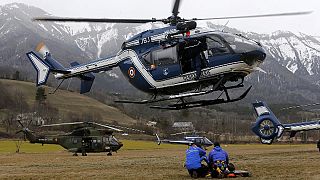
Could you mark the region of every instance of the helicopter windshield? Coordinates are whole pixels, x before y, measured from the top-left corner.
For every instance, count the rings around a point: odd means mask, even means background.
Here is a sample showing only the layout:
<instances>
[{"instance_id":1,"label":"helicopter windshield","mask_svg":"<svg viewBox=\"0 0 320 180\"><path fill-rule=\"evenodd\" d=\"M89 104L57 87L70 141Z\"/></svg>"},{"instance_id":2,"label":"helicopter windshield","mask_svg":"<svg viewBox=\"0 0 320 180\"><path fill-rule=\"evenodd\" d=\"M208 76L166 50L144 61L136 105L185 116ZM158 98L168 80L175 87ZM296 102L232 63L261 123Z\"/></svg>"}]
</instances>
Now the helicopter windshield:
<instances>
[{"instance_id":1,"label":"helicopter windshield","mask_svg":"<svg viewBox=\"0 0 320 180\"><path fill-rule=\"evenodd\" d=\"M236 53L238 53L249 52L257 49L258 44L254 41L240 35L229 34L227 33L224 33L220 34L224 39Z\"/></svg>"},{"instance_id":2,"label":"helicopter windshield","mask_svg":"<svg viewBox=\"0 0 320 180\"><path fill-rule=\"evenodd\" d=\"M208 51L208 55L209 57L217 55L219 55L223 54L228 53L230 52L226 45L219 37L212 35L210 36L208 36L206 40L207 42Z\"/></svg>"},{"instance_id":3,"label":"helicopter windshield","mask_svg":"<svg viewBox=\"0 0 320 180\"><path fill-rule=\"evenodd\" d=\"M118 140L113 136L110 136L109 139L110 143L114 145L117 144L118 144Z\"/></svg>"},{"instance_id":4,"label":"helicopter windshield","mask_svg":"<svg viewBox=\"0 0 320 180\"><path fill-rule=\"evenodd\" d=\"M203 140L204 140L204 144L213 144L208 138L204 137Z\"/></svg>"}]
</instances>

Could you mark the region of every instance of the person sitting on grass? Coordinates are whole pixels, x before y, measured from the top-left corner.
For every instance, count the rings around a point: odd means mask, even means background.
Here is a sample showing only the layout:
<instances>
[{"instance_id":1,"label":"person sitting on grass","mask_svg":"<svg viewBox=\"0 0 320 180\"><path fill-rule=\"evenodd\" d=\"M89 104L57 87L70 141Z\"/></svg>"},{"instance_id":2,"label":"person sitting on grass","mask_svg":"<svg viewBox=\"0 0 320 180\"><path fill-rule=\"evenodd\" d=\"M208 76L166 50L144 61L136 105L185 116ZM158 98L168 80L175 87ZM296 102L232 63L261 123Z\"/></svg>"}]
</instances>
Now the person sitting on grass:
<instances>
[{"instance_id":1,"label":"person sitting on grass","mask_svg":"<svg viewBox=\"0 0 320 180\"><path fill-rule=\"evenodd\" d=\"M208 167L200 162L204 161L203 160L207 162L206 153L206 151L198 147L197 146L195 143L192 143L190 147L186 151L186 159L185 166L187 169L189 173L192 178L205 177L208 173Z\"/></svg>"},{"instance_id":2,"label":"person sitting on grass","mask_svg":"<svg viewBox=\"0 0 320 180\"><path fill-rule=\"evenodd\" d=\"M215 142L214 144L214 148L212 150L209 154L208 159L209 157L209 165L211 172L211 176L214 177L219 177L221 178L227 174L228 174L228 168L229 160L228 153L221 148L219 142Z\"/></svg>"}]
</instances>

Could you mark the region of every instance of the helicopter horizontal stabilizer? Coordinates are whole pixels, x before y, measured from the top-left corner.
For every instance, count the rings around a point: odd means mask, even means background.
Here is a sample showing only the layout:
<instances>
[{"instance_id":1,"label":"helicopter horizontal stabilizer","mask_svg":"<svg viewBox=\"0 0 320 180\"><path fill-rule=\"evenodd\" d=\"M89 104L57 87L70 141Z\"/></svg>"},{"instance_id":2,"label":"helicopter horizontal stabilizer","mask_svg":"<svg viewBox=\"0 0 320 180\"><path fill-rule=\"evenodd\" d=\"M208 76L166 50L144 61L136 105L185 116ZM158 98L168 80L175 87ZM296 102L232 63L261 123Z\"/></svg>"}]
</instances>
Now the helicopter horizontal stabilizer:
<instances>
[{"instance_id":1,"label":"helicopter horizontal stabilizer","mask_svg":"<svg viewBox=\"0 0 320 180\"><path fill-rule=\"evenodd\" d=\"M85 73L87 74L83 74L78 77L82 80L81 81L80 94L86 93L90 91L93 84L93 82L95 78L94 74L92 73ZM75 62L70 63L71 67L74 67L80 65L80 63L79 63L75 61Z\"/></svg>"},{"instance_id":2,"label":"helicopter horizontal stabilizer","mask_svg":"<svg viewBox=\"0 0 320 180\"><path fill-rule=\"evenodd\" d=\"M90 91L93 84L93 82L95 78L96 77L92 74L94 73L87 73L85 74L84 74L80 76L81 82L80 94L82 94Z\"/></svg>"}]
</instances>

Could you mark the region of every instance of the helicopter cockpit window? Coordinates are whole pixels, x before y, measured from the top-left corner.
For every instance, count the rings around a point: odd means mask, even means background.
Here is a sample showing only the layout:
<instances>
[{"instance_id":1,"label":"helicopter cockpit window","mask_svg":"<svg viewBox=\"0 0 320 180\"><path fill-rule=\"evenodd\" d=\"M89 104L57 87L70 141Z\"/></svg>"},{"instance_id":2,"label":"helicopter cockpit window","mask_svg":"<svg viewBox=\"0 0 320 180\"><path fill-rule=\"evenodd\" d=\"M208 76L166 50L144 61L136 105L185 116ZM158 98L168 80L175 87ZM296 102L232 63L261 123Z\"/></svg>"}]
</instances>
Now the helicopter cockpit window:
<instances>
[{"instance_id":1,"label":"helicopter cockpit window","mask_svg":"<svg viewBox=\"0 0 320 180\"><path fill-rule=\"evenodd\" d=\"M228 53L229 51L228 49L222 40L216 36L208 36L207 39L208 55L210 57L217 55Z\"/></svg>"},{"instance_id":2,"label":"helicopter cockpit window","mask_svg":"<svg viewBox=\"0 0 320 180\"><path fill-rule=\"evenodd\" d=\"M115 136L112 136L115 141L118 141Z\"/></svg>"},{"instance_id":3,"label":"helicopter cockpit window","mask_svg":"<svg viewBox=\"0 0 320 180\"><path fill-rule=\"evenodd\" d=\"M212 144L212 142L208 139L205 137L204 139L204 143L207 144Z\"/></svg>"},{"instance_id":4,"label":"helicopter cockpit window","mask_svg":"<svg viewBox=\"0 0 320 180\"><path fill-rule=\"evenodd\" d=\"M154 64L154 62L151 57L151 53L147 53L147 54L143 56L143 59L146 65L150 66L150 65Z\"/></svg>"},{"instance_id":5,"label":"helicopter cockpit window","mask_svg":"<svg viewBox=\"0 0 320 180\"><path fill-rule=\"evenodd\" d=\"M103 136L103 140L102 138L103 142L108 142L110 140L108 138L104 137Z\"/></svg>"},{"instance_id":6,"label":"helicopter cockpit window","mask_svg":"<svg viewBox=\"0 0 320 180\"><path fill-rule=\"evenodd\" d=\"M117 140L114 136L110 136L109 138L109 142L112 144L117 144Z\"/></svg>"},{"instance_id":7,"label":"helicopter cockpit window","mask_svg":"<svg viewBox=\"0 0 320 180\"><path fill-rule=\"evenodd\" d=\"M236 53L241 53L251 51L256 49L257 43L254 41L240 35L228 34L223 34L222 36L230 46Z\"/></svg>"},{"instance_id":8,"label":"helicopter cockpit window","mask_svg":"<svg viewBox=\"0 0 320 180\"><path fill-rule=\"evenodd\" d=\"M167 65L174 64L178 63L177 52L177 48L176 46L168 48L162 49L161 49L153 51L143 56L143 58L145 62L146 65L151 65L153 64L157 66L162 66Z\"/></svg>"}]
</instances>

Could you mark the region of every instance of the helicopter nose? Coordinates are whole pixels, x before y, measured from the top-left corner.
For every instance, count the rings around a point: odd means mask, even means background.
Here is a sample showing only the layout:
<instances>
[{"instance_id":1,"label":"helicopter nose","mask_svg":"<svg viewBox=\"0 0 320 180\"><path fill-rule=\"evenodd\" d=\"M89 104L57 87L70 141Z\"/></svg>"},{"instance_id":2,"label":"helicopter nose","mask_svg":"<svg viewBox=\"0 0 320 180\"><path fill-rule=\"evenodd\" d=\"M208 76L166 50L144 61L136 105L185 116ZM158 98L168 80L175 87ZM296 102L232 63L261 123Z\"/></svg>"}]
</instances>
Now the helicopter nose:
<instances>
[{"instance_id":1,"label":"helicopter nose","mask_svg":"<svg viewBox=\"0 0 320 180\"><path fill-rule=\"evenodd\" d=\"M122 142L118 142L119 146L119 150L123 145L123 143Z\"/></svg>"},{"instance_id":2,"label":"helicopter nose","mask_svg":"<svg viewBox=\"0 0 320 180\"><path fill-rule=\"evenodd\" d=\"M266 58L266 54L264 50L262 49L264 48L259 48L259 49L248 52L243 53L242 56L243 61L247 64L251 66L257 63L258 62L262 63L265 59Z\"/></svg>"}]
</instances>

